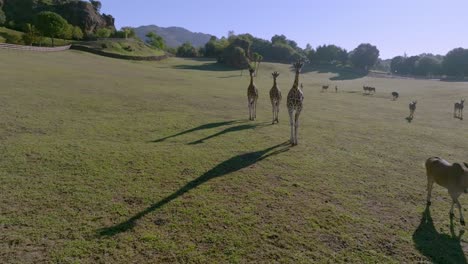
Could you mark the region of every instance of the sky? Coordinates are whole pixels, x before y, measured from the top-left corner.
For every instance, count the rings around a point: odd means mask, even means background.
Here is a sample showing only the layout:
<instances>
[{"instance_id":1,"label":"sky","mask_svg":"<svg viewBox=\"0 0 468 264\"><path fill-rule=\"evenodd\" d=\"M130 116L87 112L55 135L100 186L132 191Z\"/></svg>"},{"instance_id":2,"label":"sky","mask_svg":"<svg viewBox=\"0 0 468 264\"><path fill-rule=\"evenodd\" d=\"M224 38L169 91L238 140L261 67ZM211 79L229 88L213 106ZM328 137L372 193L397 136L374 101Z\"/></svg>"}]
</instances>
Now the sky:
<instances>
[{"instance_id":1,"label":"sky","mask_svg":"<svg viewBox=\"0 0 468 264\"><path fill-rule=\"evenodd\" d=\"M175 26L183 27L191 31L210 34L218 37L227 36L229 30L233 30L236 34L249 33L257 37L270 40L274 34L284 34L287 38L295 41L303 48L309 43L314 47L325 44L334 44L351 51L361 43L371 43L379 49L381 58L386 59L406 53L408 56L429 53L444 55L453 48L461 47L468 48L468 0L324 0L320 1L310 0L281 1L273 0L238 0L234 1L198 0L177 1L173 0L160 1L146 0L119 1L113 0L101 0L102 4L101 12L113 15L116 20L116 27L130 26L155 25L162 27Z\"/></svg>"}]
</instances>

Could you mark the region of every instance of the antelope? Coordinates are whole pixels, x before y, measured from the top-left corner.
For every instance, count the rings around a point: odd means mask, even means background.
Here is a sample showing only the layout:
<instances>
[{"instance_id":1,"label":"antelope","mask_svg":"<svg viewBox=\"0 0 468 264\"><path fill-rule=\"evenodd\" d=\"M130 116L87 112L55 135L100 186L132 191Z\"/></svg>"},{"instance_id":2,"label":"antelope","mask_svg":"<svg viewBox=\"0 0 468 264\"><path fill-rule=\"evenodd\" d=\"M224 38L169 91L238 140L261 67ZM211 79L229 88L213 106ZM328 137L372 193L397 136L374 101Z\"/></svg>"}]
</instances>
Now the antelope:
<instances>
[{"instance_id":1,"label":"antelope","mask_svg":"<svg viewBox=\"0 0 468 264\"><path fill-rule=\"evenodd\" d=\"M408 118L412 120L414 117L414 113L416 109L416 107L417 101L412 101L409 105L410 114Z\"/></svg>"},{"instance_id":2,"label":"antelope","mask_svg":"<svg viewBox=\"0 0 468 264\"><path fill-rule=\"evenodd\" d=\"M399 98L399 93L397 92L392 92L393 100L395 100Z\"/></svg>"},{"instance_id":3,"label":"antelope","mask_svg":"<svg viewBox=\"0 0 468 264\"><path fill-rule=\"evenodd\" d=\"M454 103L454 118L458 118L462 120L463 118L464 101L466 100L462 99L460 100L462 101Z\"/></svg>"},{"instance_id":4,"label":"antelope","mask_svg":"<svg viewBox=\"0 0 468 264\"><path fill-rule=\"evenodd\" d=\"M432 157L427 159L425 164L427 177L427 206L431 206L431 195L434 182L447 189L452 199L452 204L450 212L450 217L454 217L454 205L456 204L459 210L460 216L460 221L461 225L466 225L462 213L462 208L458 198L468 187L468 163L461 164L456 162L452 164L441 158L437 157Z\"/></svg>"},{"instance_id":5,"label":"antelope","mask_svg":"<svg viewBox=\"0 0 468 264\"><path fill-rule=\"evenodd\" d=\"M323 85L322 88L322 92L327 91L329 87L329 85L325 85L327 86Z\"/></svg>"},{"instance_id":6,"label":"antelope","mask_svg":"<svg viewBox=\"0 0 468 264\"><path fill-rule=\"evenodd\" d=\"M338 87L339 86L335 85L335 92L338 93Z\"/></svg>"},{"instance_id":7,"label":"antelope","mask_svg":"<svg viewBox=\"0 0 468 264\"><path fill-rule=\"evenodd\" d=\"M369 93L373 92L375 95L376 89L375 87L368 87L368 89Z\"/></svg>"}]
</instances>

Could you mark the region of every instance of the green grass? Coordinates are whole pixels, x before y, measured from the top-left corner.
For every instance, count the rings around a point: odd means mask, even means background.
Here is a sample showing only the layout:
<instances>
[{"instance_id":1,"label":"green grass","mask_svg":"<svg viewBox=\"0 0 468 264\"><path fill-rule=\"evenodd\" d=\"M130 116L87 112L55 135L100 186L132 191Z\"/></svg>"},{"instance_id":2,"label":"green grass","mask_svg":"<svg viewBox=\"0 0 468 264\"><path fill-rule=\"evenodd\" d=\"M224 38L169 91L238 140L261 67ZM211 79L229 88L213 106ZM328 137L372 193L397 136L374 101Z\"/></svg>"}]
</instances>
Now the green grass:
<instances>
[{"instance_id":1,"label":"green grass","mask_svg":"<svg viewBox=\"0 0 468 264\"><path fill-rule=\"evenodd\" d=\"M84 42L81 42L78 44L92 48L110 53L125 55L138 56L160 56L164 55L164 51L151 48L143 43L142 41L131 39L127 40L124 39L120 40L104 40Z\"/></svg>"},{"instance_id":2,"label":"green grass","mask_svg":"<svg viewBox=\"0 0 468 264\"><path fill-rule=\"evenodd\" d=\"M449 216L450 202L446 191L437 185L434 190L430 219L425 209L425 174L423 163L428 156L438 155L453 161L466 161L468 145L468 122L452 119L453 102L468 95L466 84L426 81L365 78L334 82L330 81L336 74L311 71L301 76L305 95L298 146L291 149L281 144L289 139L289 128L285 105L282 101L279 125L271 125L271 108L268 95L272 82L270 73L275 70L281 73L278 82L285 98L294 78L287 65L262 63L256 83L260 92L256 122L249 122L246 95L249 78L227 68L213 66L211 61L172 58L161 62L137 62L111 59L75 51L49 54L0 50L0 143L0 263L50 262L55 263L284 263L413 263L426 260L441 263L464 263L467 249L466 237L459 238L451 236ZM409 100L418 99L418 107L412 124L406 121ZM362 96L362 84L378 87L376 96ZM340 93L319 93L323 84L339 85ZM401 98L392 102L390 92L399 90ZM456 221L453 232L457 235L462 228ZM468 207L468 199L462 196L461 204Z\"/></svg>"}]
</instances>

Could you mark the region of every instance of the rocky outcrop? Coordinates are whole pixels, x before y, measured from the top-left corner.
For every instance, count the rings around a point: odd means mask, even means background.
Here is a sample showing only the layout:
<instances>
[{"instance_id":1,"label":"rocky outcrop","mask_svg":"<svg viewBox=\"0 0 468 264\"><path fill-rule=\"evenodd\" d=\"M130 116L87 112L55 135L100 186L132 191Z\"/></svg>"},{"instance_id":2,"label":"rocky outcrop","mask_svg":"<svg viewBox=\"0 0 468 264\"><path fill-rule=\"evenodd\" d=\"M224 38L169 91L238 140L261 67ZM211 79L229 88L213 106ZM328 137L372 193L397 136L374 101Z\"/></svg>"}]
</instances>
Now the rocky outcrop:
<instances>
[{"instance_id":1,"label":"rocky outcrop","mask_svg":"<svg viewBox=\"0 0 468 264\"><path fill-rule=\"evenodd\" d=\"M0 6L4 5L3 9L6 15L7 21L13 21L13 24L20 29L26 23L33 23L34 17L36 14L42 11L50 11L58 13L63 17L71 24L75 26L79 26L87 35L90 35L100 28L108 28L115 29L114 19L111 15L101 14L95 9L91 3L87 1L71 0L55 0L53 4L48 4L48 2L40 0L0 0Z\"/></svg>"},{"instance_id":2,"label":"rocky outcrop","mask_svg":"<svg viewBox=\"0 0 468 264\"><path fill-rule=\"evenodd\" d=\"M86 35L90 35L98 29L101 28L109 28L116 29L114 24L115 20L111 15L101 14L88 2L80 1L71 2L61 5L54 6L54 11L59 14L63 17L71 24L82 28Z\"/></svg>"}]
</instances>

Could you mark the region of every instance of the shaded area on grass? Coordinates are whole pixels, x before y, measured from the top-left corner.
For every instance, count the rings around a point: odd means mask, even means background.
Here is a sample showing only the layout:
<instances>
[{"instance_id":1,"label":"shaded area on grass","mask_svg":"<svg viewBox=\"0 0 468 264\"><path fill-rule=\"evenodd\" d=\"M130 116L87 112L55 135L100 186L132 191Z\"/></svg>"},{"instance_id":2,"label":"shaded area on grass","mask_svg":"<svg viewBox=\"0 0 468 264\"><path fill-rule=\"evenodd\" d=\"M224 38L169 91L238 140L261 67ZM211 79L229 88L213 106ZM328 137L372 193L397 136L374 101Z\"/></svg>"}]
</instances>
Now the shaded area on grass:
<instances>
[{"instance_id":1,"label":"shaded area on grass","mask_svg":"<svg viewBox=\"0 0 468 264\"><path fill-rule=\"evenodd\" d=\"M177 69L190 70L207 71L239 71L239 69L232 68L222 64L214 62L210 62L206 63L197 65L177 65L172 68Z\"/></svg>"},{"instance_id":2,"label":"shaded area on grass","mask_svg":"<svg viewBox=\"0 0 468 264\"><path fill-rule=\"evenodd\" d=\"M197 127L180 132L169 136L151 141L149 142L156 143L162 142L168 139L172 138L186 134L201 130L216 128L222 126L232 125L233 124L243 122L239 120L232 120L230 121L226 121L209 123L207 124L201 125Z\"/></svg>"},{"instance_id":3,"label":"shaded area on grass","mask_svg":"<svg viewBox=\"0 0 468 264\"><path fill-rule=\"evenodd\" d=\"M365 77L368 73L366 71L362 71L347 67L343 67L334 65L305 65L303 69L302 68L302 73L316 72L319 73L331 73L336 74L338 75L330 78L328 79L332 81L347 80L353 80Z\"/></svg>"},{"instance_id":4,"label":"shaded area on grass","mask_svg":"<svg viewBox=\"0 0 468 264\"><path fill-rule=\"evenodd\" d=\"M247 124L230 127L225 129L221 131L206 137L189 143L189 145L201 144L202 143L206 140L222 135L228 133L234 132L251 129L256 129L254 128L266 126L267 123L262 123L260 124Z\"/></svg>"},{"instance_id":5,"label":"shaded area on grass","mask_svg":"<svg viewBox=\"0 0 468 264\"><path fill-rule=\"evenodd\" d=\"M455 234L453 222L453 217L450 218L450 229L451 235L438 233L433 223L430 212L430 207L427 205L424 212L419 226L413 234L413 240L417 249L434 263L467 263L463 250L460 243L464 230L461 230L458 236Z\"/></svg>"},{"instance_id":6,"label":"shaded area on grass","mask_svg":"<svg viewBox=\"0 0 468 264\"><path fill-rule=\"evenodd\" d=\"M209 181L209 180L229 174L250 166L264 159L281 153L289 150L289 142L285 142L265 149L235 156L227 160L222 162L197 178L191 181L170 195L133 216L127 220L117 225L99 230L99 236L113 236L120 233L125 232L131 229L135 226L137 220L152 212L193 189Z\"/></svg>"}]
</instances>

